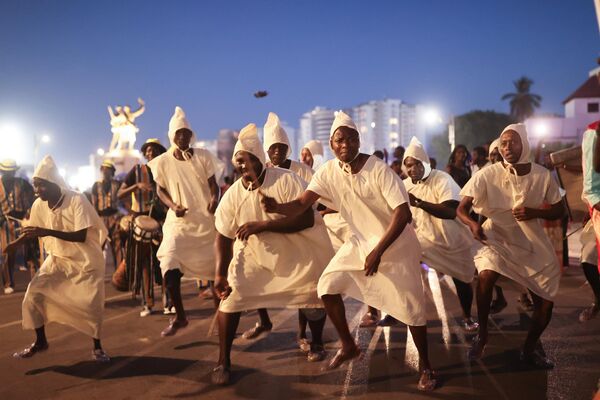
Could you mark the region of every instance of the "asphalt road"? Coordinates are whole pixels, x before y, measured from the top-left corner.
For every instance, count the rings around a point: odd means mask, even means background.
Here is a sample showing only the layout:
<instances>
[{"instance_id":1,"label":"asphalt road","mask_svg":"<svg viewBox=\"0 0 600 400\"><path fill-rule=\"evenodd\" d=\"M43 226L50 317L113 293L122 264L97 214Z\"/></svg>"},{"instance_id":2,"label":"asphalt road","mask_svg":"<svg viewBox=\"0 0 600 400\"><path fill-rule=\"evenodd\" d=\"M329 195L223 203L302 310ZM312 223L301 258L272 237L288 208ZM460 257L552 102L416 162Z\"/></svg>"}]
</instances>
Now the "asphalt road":
<instances>
[{"instance_id":1,"label":"asphalt road","mask_svg":"<svg viewBox=\"0 0 600 400\"><path fill-rule=\"evenodd\" d=\"M398 399L436 398L441 399L591 399L600 377L600 318L581 325L577 318L581 309L590 304L592 296L579 267L573 266L565 272L555 306L554 317L542 340L542 350L557 365L552 371L523 369L518 361L519 348L524 339L531 317L518 307L516 287L508 283L503 284L510 306L492 318L490 342L482 361L471 363L466 358L467 344L473 335L464 333L458 325L459 303L449 279L439 279L433 271L423 273L427 284L427 308L431 359L442 384L434 393L422 394L416 390L417 375L414 369L416 351L405 326L370 329L356 329L365 306L351 299L346 299L348 319L364 353L362 358L334 372L321 372L323 363L308 363L295 344L297 314L295 310L279 309L270 310L275 329L268 335L255 340L235 339L233 355L233 385L217 388L210 384L210 373L217 359L218 343L216 336L206 337L213 314L212 301L199 299L195 282L184 282L184 301L189 312L190 325L172 338L160 338L160 331L166 326L168 317L159 313L143 318L139 317L139 302L107 285L103 345L113 360L108 365L91 362L92 340L66 326L51 324L46 328L50 345L48 351L26 360L13 359L11 354L33 341L34 332L22 331L20 324L20 305L27 282L27 274L19 271L17 293L0 297L0 399L238 399L305 399L309 398ZM333 327L328 322L325 335L329 357L333 355L338 345ZM253 326L257 317L254 311L242 316L240 332Z\"/></svg>"}]
</instances>

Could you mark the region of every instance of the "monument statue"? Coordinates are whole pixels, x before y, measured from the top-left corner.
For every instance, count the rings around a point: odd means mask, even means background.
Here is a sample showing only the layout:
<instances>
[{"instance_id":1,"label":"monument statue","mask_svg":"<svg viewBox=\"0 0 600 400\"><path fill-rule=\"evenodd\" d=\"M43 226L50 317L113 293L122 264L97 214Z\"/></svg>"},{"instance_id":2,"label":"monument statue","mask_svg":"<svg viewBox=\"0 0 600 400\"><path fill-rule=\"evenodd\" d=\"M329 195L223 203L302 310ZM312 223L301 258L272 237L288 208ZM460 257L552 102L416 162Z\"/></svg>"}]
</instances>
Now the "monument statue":
<instances>
[{"instance_id":1,"label":"monument statue","mask_svg":"<svg viewBox=\"0 0 600 400\"><path fill-rule=\"evenodd\" d=\"M135 119L144 113L145 109L145 102L140 98L137 99L138 103L140 106L137 111L132 111L130 106L115 106L115 112L109 104L108 111L110 117L111 131L113 134L109 150L110 154L120 150L127 151L133 151L136 139L136 135L139 130L135 124Z\"/></svg>"}]
</instances>

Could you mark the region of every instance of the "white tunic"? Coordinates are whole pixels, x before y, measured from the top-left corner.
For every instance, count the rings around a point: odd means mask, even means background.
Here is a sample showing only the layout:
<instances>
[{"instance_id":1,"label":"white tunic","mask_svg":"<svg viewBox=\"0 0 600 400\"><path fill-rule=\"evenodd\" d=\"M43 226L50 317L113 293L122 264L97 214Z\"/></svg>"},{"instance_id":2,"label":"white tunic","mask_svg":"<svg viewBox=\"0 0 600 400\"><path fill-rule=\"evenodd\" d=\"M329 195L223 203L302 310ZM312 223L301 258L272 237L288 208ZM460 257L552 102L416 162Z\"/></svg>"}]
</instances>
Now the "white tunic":
<instances>
[{"instance_id":1,"label":"white tunic","mask_svg":"<svg viewBox=\"0 0 600 400\"><path fill-rule=\"evenodd\" d=\"M307 165L298 161L290 160L291 162L289 170L295 173L300 177L307 183L309 183L314 175L314 171Z\"/></svg>"},{"instance_id":2,"label":"white tunic","mask_svg":"<svg viewBox=\"0 0 600 400\"><path fill-rule=\"evenodd\" d=\"M38 199L33 204L28 225L66 232L75 232L87 228L86 239L83 243L70 242L48 236L43 238L44 248L48 255L40 269L30 282L22 304L23 321L22 325L24 329L35 329L50 322L56 322L67 325L94 338L100 338L104 304L104 285L105 263L100 244L106 239L107 231L90 202L82 194L71 191L64 191L65 195L62 205L53 211L48 207L48 203Z\"/></svg>"},{"instance_id":3,"label":"white tunic","mask_svg":"<svg viewBox=\"0 0 600 400\"><path fill-rule=\"evenodd\" d=\"M561 200L557 184L548 170L532 162L530 174L522 176L507 173L502 163L498 162L481 170L470 179L461 191L460 195L473 197L473 208L475 212L488 218L482 227L487 238L487 245L480 248L475 255L475 264L478 271L492 270L513 280L545 299L552 300L558 291L560 276L560 267L552 245L544 230L540 219L517 221L512 214L512 209L521 205L530 208L541 208L544 201L549 204L555 204Z\"/></svg>"},{"instance_id":4,"label":"white tunic","mask_svg":"<svg viewBox=\"0 0 600 400\"><path fill-rule=\"evenodd\" d=\"M596 244L596 235L594 230L594 226L592 220L589 220L582 230L580 237L580 242L582 246L581 250L580 261L582 263L587 263L593 265L598 265L598 254Z\"/></svg>"},{"instance_id":5,"label":"white tunic","mask_svg":"<svg viewBox=\"0 0 600 400\"><path fill-rule=\"evenodd\" d=\"M380 309L408 325L416 326L425 325L425 299L420 264L421 249L413 228L409 223L400 235L384 253L377 273L373 276L365 277L364 264L367 256L380 240L390 224L393 212L399 206L408 202L408 197L402 181L384 162L371 155L359 173L346 175L339 165L339 161L334 159L327 162L317 171L307 189L321 196L320 202L333 209L337 210L349 225L352 235L348 241L343 244L329 264L319 280L318 291L319 296L330 294L346 294L376 308Z\"/></svg>"},{"instance_id":6,"label":"white tunic","mask_svg":"<svg viewBox=\"0 0 600 400\"><path fill-rule=\"evenodd\" d=\"M232 259L228 272L228 281L233 290L230 296L222 302L220 310L226 312L237 312L250 309L278 307L301 308L323 308L322 303L317 296L317 282L322 272L334 253L328 238L323 221L315 211L315 226L293 233L264 232L250 236L246 243L235 239ZM216 213L216 230L224 236L234 240L238 228L248 222L279 219L280 215L267 213L261 208L261 193L274 198L279 202L290 202L303 193L305 185L300 178L290 171L278 168L266 168L264 181L259 190L250 191L244 188L240 178L225 193Z\"/></svg>"},{"instance_id":7,"label":"white tunic","mask_svg":"<svg viewBox=\"0 0 600 400\"><path fill-rule=\"evenodd\" d=\"M436 217L420 208L411 206L416 233L423 251L422 260L429 266L440 272L465 282L472 282L475 272L475 266L473 261L475 241L468 228L457 219L443 219ZM403 179L407 191L422 200L437 204L451 200L459 201L460 188L448 173L433 169L425 181L414 184L410 178Z\"/></svg>"},{"instance_id":8,"label":"white tunic","mask_svg":"<svg viewBox=\"0 0 600 400\"><path fill-rule=\"evenodd\" d=\"M177 217L173 211L169 209L163 228L163 238L157 253L163 276L168 270L179 269L184 275L200 279L214 280L214 264L215 260L213 246L215 237L214 216L207 211L210 200L210 190L207 182L210 177L214 175L214 166L207 150L195 148L191 160L181 161L175 158L171 150L152 160L149 164L157 184L167 190L174 202L188 209L183 217Z\"/></svg>"}]
</instances>

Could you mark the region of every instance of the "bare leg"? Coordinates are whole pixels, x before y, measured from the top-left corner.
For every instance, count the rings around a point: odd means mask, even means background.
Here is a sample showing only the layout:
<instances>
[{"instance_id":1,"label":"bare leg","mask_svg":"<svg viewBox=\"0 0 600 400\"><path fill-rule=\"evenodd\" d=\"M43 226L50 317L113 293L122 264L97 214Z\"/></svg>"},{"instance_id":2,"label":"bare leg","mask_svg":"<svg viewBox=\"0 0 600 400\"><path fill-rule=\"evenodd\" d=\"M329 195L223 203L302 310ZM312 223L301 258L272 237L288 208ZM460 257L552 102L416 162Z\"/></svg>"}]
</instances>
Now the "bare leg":
<instances>
[{"instance_id":1,"label":"bare leg","mask_svg":"<svg viewBox=\"0 0 600 400\"><path fill-rule=\"evenodd\" d=\"M427 331L427 325L421 326L409 326L410 331L419 354L419 371L427 370L431 369L428 352Z\"/></svg>"},{"instance_id":2,"label":"bare leg","mask_svg":"<svg viewBox=\"0 0 600 400\"><path fill-rule=\"evenodd\" d=\"M532 324L530 328L523 347L523 351L524 355L529 355L533 353L536 345L541 335L551 320L553 307L553 302L542 298L530 291L531 296L534 304L534 309L532 317Z\"/></svg>"},{"instance_id":3,"label":"bare leg","mask_svg":"<svg viewBox=\"0 0 600 400\"><path fill-rule=\"evenodd\" d=\"M587 263L582 263L582 267L585 276L594 294L596 306L600 306L600 274L597 266Z\"/></svg>"},{"instance_id":4,"label":"bare leg","mask_svg":"<svg viewBox=\"0 0 600 400\"><path fill-rule=\"evenodd\" d=\"M260 325L264 327L272 327L272 323L269 316L268 312L266 308L262 308L257 310L259 315L260 321Z\"/></svg>"},{"instance_id":5,"label":"bare leg","mask_svg":"<svg viewBox=\"0 0 600 400\"><path fill-rule=\"evenodd\" d=\"M164 277L166 283L166 287L173 305L175 308L177 315L177 321L186 321L186 316L181 296L181 274L180 270L168 270Z\"/></svg>"},{"instance_id":6,"label":"bare leg","mask_svg":"<svg viewBox=\"0 0 600 400\"><path fill-rule=\"evenodd\" d=\"M298 338L301 339L306 339L307 337L306 332L307 324L309 324L308 320L304 314L301 310L298 310L298 321L299 325ZM314 339L314 333L313 326L311 323L311 332L313 332L313 341Z\"/></svg>"},{"instance_id":7,"label":"bare leg","mask_svg":"<svg viewBox=\"0 0 600 400\"><path fill-rule=\"evenodd\" d=\"M487 344L488 336L488 321L491 299L492 298L494 285L499 277L497 272L490 270L484 270L479 273L479 276L477 288L477 304L479 324L479 337L483 345Z\"/></svg>"},{"instance_id":8,"label":"bare leg","mask_svg":"<svg viewBox=\"0 0 600 400\"><path fill-rule=\"evenodd\" d=\"M354 340L349 330L345 314L345 307L341 295L338 294L334 295L326 295L322 296L322 300L325 306L327 313L336 329L342 343L342 351L345 353L350 353L355 351L358 349Z\"/></svg>"},{"instance_id":9,"label":"bare leg","mask_svg":"<svg viewBox=\"0 0 600 400\"><path fill-rule=\"evenodd\" d=\"M320 319L315 321L309 320L305 317L304 318L307 322L310 327L311 333L311 340L312 344L323 346L323 340L322 336L327 316L325 315ZM306 335L306 332L303 333Z\"/></svg>"},{"instance_id":10,"label":"bare leg","mask_svg":"<svg viewBox=\"0 0 600 400\"><path fill-rule=\"evenodd\" d=\"M452 277L454 283L457 290L457 294L460 302L463 313L463 317L466 319L471 319L471 309L473 298L473 290L471 284L462 281Z\"/></svg>"},{"instance_id":11,"label":"bare leg","mask_svg":"<svg viewBox=\"0 0 600 400\"><path fill-rule=\"evenodd\" d=\"M218 365L229 369L231 365L231 361L230 359L233 340L238 327L241 313L226 313L218 311L219 341L219 356Z\"/></svg>"},{"instance_id":12,"label":"bare leg","mask_svg":"<svg viewBox=\"0 0 600 400\"><path fill-rule=\"evenodd\" d=\"M41 328L35 328L36 338L35 345L38 346L42 347L47 346L48 342L45 334L45 330L44 326L39 327Z\"/></svg>"}]
</instances>

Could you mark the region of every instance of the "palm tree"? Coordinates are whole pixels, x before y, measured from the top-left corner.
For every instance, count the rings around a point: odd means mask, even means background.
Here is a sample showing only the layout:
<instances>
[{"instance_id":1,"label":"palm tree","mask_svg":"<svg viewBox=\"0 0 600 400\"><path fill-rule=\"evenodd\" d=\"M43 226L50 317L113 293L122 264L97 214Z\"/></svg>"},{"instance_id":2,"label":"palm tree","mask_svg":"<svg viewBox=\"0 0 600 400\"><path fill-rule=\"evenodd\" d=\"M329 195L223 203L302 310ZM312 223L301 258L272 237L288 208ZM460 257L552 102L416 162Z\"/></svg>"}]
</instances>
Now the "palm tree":
<instances>
[{"instance_id":1,"label":"palm tree","mask_svg":"<svg viewBox=\"0 0 600 400\"><path fill-rule=\"evenodd\" d=\"M510 112L512 117L518 122L522 122L527 118L534 114L535 108L539 108L542 98L540 95L534 94L529 92L533 81L527 77L524 76L513 82L516 89L516 93L508 93L502 96L501 100L506 100L510 99Z\"/></svg>"}]
</instances>

